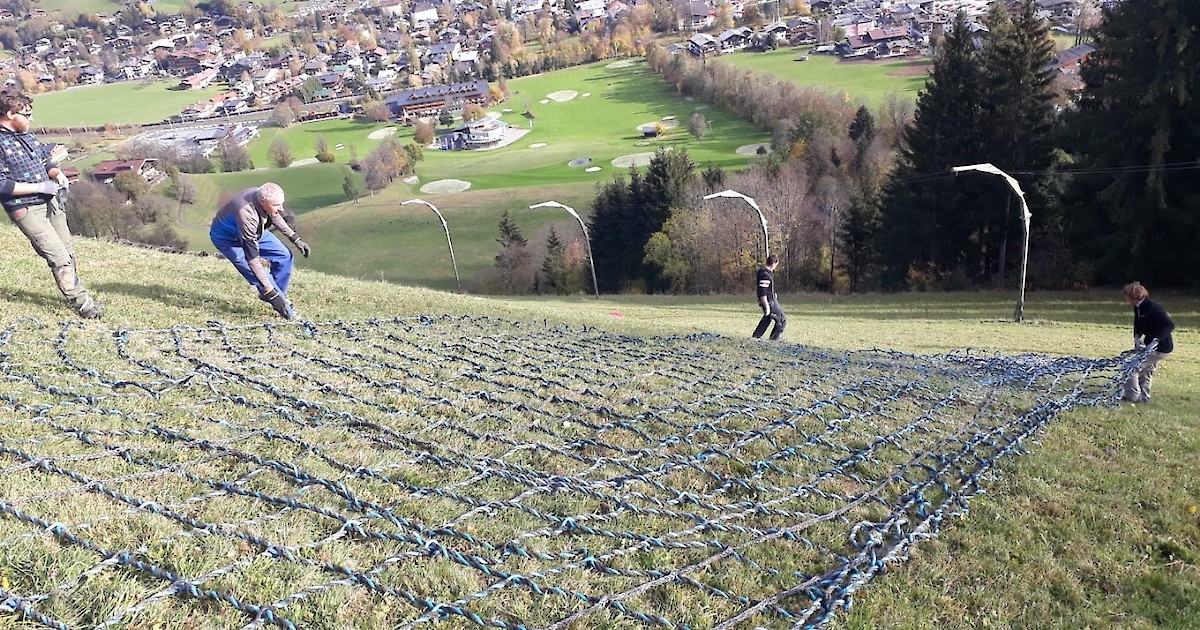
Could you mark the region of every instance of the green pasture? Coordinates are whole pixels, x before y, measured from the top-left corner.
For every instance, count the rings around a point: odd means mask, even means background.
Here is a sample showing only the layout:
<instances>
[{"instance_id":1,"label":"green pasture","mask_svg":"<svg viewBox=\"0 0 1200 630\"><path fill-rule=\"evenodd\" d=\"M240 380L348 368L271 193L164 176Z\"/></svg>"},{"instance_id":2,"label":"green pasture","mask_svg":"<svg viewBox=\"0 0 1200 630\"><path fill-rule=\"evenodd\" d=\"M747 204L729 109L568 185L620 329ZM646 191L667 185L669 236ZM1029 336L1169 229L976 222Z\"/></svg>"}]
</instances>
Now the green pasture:
<instances>
[{"instance_id":1,"label":"green pasture","mask_svg":"<svg viewBox=\"0 0 1200 630\"><path fill-rule=\"evenodd\" d=\"M445 151L427 148L417 169L422 184L439 179L458 179L470 182L473 190L579 183L601 183L628 169L613 166L612 161L620 156L652 152L659 148L686 148L694 161L703 166L713 163L732 170L747 165L753 157L735 154L738 146L769 141L769 133L718 109L685 100L649 71L640 59L627 68L608 69L605 62L508 81L511 97L492 108L506 123L529 132L510 145L483 151ZM348 160L353 146L361 159L381 141L368 138L372 132L394 125L337 119L296 125L286 129L265 126L248 149L257 166L267 165L268 147L277 136L287 140L296 160L314 156L313 141L323 135L334 150L339 162ZM673 116L677 126L658 139L645 139L637 127ZM711 131L699 142L686 131L687 120L699 110L711 124ZM579 95L570 101L541 103L550 93L573 89ZM405 143L412 141L413 127L398 128L396 138ZM574 168L567 164L583 157L592 162ZM534 115L532 125L522 114L527 106ZM585 168L599 166L601 171L588 173ZM545 147L529 148L543 142Z\"/></svg>"},{"instance_id":2,"label":"green pasture","mask_svg":"<svg viewBox=\"0 0 1200 630\"><path fill-rule=\"evenodd\" d=\"M177 113L189 105L207 99L223 90L216 86L196 90L174 90L179 81L166 81L147 83L137 80L91 86L82 86L34 96L35 125L49 127L101 127L107 124L126 125L160 122Z\"/></svg>"},{"instance_id":3,"label":"green pasture","mask_svg":"<svg viewBox=\"0 0 1200 630\"><path fill-rule=\"evenodd\" d=\"M807 46L783 48L767 52L740 52L711 59L708 63L725 63L736 67L749 69L786 80L805 87L818 87L846 94L848 99L875 107L880 106L888 93L896 93L914 100L924 85L927 71L933 66L929 59L842 62L836 55L810 54ZM799 61L806 56L808 61Z\"/></svg>"},{"instance_id":4,"label":"green pasture","mask_svg":"<svg viewBox=\"0 0 1200 630\"><path fill-rule=\"evenodd\" d=\"M73 16L80 13L112 13L125 8L127 3L120 0L39 0L39 6L49 12L60 12L66 16ZM173 14L195 5L194 0L157 0L151 4L155 12L159 14ZM295 10L296 6L276 0L249 0L251 4L272 5L280 6L286 14Z\"/></svg>"},{"instance_id":5,"label":"green pasture","mask_svg":"<svg viewBox=\"0 0 1200 630\"><path fill-rule=\"evenodd\" d=\"M907 563L896 565L855 595L853 607L834 616L833 630L876 628L1192 628L1200 612L1200 422L1195 411L1200 403L1200 296L1155 292L1177 322L1176 351L1158 370L1153 404L1086 407L1062 414L1025 447L1029 453L1004 460L962 517L945 521L940 537L918 543ZM752 357L787 353L793 343L838 352L879 347L920 354L956 350L1112 357L1128 348L1131 313L1114 289L1028 293L1023 324L1012 323L1013 292L836 296L791 293L780 298L791 320L782 344L746 339L759 314L751 295L674 297L646 296L492 299L322 273L301 267L289 293L307 318L320 322L429 315L486 316L522 322L557 322L625 335L632 350L656 336L715 333L712 344L738 363ZM82 324L89 334L205 325L215 319L235 326L277 321L227 262L76 239L80 277L108 309L104 321ZM58 588L124 609L168 585L112 567L80 584L72 580L100 562L95 553L59 541L7 515L1 520L9 544L0 568L7 592L57 594L36 604L95 625L104 616L86 608L60 608ZM82 334L58 321L74 322L44 266L14 225L0 226L0 249L9 253L0 271L0 319L19 333L6 345L6 360L21 349L21 336ZM161 532L129 529L127 523L170 527L167 521L124 520L127 507L82 482L63 479L59 487L22 486L38 469L8 458L4 499L34 514L61 513L68 524L96 521L95 527L75 532L85 538L112 535L114 549L129 549ZM306 610L306 627L332 627L350 610L357 628L388 628L387 611L411 605L387 594L348 600L348 587L298 602L284 613ZM259 550L226 545L224 536L196 534L138 555L138 559L177 567L188 579ZM211 579L205 587L232 590L242 601L271 602L328 577L302 571L291 581L274 568L290 566L261 557L231 579ZM226 628L250 622L223 605L170 598L143 611L130 625L185 627L188 611L202 611ZM57 448L66 467L107 466L109 479L134 471L119 458L75 458L65 433L52 440L27 434L4 439L13 448ZM240 526L264 515L255 505L225 497L179 507L202 521ZM704 623L704 614L722 601L698 589L662 587L660 606ZM451 579L416 560L389 565L380 582L422 590ZM225 418L193 418L182 408L153 421L217 443L229 435ZM246 489L278 494L303 491L303 501L335 501L319 488L297 489L265 473L245 480ZM127 477L112 483L114 490L136 496L183 479ZM336 542L310 554L320 562L344 562L345 547ZM135 425L125 418L89 419L81 405L79 422L121 430ZM446 368L433 360L400 367L424 379ZM693 399L724 399L730 392L696 390L697 383L677 383ZM542 614L535 610L508 610L503 619L516 623ZM37 406L12 411L3 424L11 434L15 416L38 416ZM725 584L727 576L708 574L705 582L749 592L747 583ZM128 387L111 395L124 400L152 397ZM593 592L589 571L578 572L578 591ZM296 414L287 432L308 431L304 414ZM93 438L105 443L125 431L96 431ZM306 399L319 400L323 392L303 382ZM29 626L4 611L0 625ZM456 413L449 404L431 416L431 422ZM520 559L509 559L503 568L525 573ZM476 536L490 540L490 525L481 520ZM262 523L275 531L307 522ZM769 627L791 627L787 620L766 616ZM164 459L170 455L139 448L135 454ZM509 500L504 487L494 487L490 495ZM401 463L368 462L402 472ZM484 586L462 584L463 597ZM69 420L70 413L48 407L45 411ZM562 600L549 596L534 601L549 606ZM320 468L317 472L333 479L339 472ZM502 371L477 376L504 380ZM225 460L204 463L224 471ZM327 524L313 540L334 532ZM505 418L523 417L515 407ZM366 544L350 536L345 545ZM333 210L304 214L306 220Z\"/></svg>"}]
</instances>

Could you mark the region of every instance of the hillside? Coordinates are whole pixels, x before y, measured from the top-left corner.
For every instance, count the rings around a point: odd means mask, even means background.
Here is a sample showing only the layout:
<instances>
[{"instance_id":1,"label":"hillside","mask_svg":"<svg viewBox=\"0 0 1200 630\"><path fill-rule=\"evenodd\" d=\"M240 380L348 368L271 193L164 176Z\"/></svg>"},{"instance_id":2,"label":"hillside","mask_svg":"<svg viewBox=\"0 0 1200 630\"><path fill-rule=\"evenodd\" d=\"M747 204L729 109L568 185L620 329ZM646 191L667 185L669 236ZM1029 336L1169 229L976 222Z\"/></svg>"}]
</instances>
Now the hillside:
<instances>
[{"instance_id":1,"label":"hillside","mask_svg":"<svg viewBox=\"0 0 1200 630\"><path fill-rule=\"evenodd\" d=\"M585 627L638 627L662 619L674 627L792 627L794 615L843 627L1119 626L1183 628L1199 613L1196 415L1200 300L1161 295L1180 327L1178 351L1161 369L1154 405L1111 406L1111 366L1103 361L1018 354L1035 350L1109 358L1126 349L1128 312L1107 292L1029 295L1026 326L1006 322L1012 295L783 296L792 321L782 345L745 339L758 314L747 296L692 298L606 296L557 300L494 300L300 271L291 295L307 321L290 325L272 317L225 261L79 241L82 278L109 309L103 322L80 323L63 310L45 268L13 226L0 227L2 335L0 537L6 547L0 594L29 621L119 627L206 625L238 628L255 618L278 627L387 628L432 622L437 609L452 627L541 627L574 619ZM945 353L969 343L983 350L978 361L860 349L875 347L922 353ZM894 521L888 510L907 495L923 506ZM904 463L913 458L946 470L935 479ZM831 579L820 588L787 593L815 574ZM896 560L880 578L873 548ZM852 592L856 605L846 612L836 600ZM956 497L970 498L970 513L960 514Z\"/></svg>"}]
</instances>

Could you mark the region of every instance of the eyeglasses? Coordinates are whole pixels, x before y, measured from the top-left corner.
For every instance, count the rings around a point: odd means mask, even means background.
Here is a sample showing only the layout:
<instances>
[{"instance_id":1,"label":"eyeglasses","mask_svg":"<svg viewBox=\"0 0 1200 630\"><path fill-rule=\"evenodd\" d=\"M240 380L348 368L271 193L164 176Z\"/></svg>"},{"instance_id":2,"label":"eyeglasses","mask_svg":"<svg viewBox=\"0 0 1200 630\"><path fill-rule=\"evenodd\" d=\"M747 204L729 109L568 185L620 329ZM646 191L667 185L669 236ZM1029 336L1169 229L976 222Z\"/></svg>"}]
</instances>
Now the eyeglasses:
<instances>
[{"instance_id":1,"label":"eyeglasses","mask_svg":"<svg viewBox=\"0 0 1200 630\"><path fill-rule=\"evenodd\" d=\"M22 116L28 120L32 120L33 116L33 112L34 111L31 110L24 112L14 112L17 114Z\"/></svg>"}]
</instances>

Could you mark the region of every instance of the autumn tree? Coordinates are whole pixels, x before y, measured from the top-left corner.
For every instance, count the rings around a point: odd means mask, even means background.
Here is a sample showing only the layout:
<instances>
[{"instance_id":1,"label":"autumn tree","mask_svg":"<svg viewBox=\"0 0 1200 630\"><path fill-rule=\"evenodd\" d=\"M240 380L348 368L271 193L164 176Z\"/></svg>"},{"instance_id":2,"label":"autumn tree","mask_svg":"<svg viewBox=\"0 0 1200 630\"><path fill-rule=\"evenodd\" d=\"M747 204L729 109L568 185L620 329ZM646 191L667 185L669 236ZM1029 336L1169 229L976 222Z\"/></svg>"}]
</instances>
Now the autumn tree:
<instances>
[{"instance_id":1,"label":"autumn tree","mask_svg":"<svg viewBox=\"0 0 1200 630\"><path fill-rule=\"evenodd\" d=\"M268 150L268 156L272 163L278 168L284 168L290 165L294 158L291 147L287 140L281 136L276 136L273 140Z\"/></svg>"}]
</instances>

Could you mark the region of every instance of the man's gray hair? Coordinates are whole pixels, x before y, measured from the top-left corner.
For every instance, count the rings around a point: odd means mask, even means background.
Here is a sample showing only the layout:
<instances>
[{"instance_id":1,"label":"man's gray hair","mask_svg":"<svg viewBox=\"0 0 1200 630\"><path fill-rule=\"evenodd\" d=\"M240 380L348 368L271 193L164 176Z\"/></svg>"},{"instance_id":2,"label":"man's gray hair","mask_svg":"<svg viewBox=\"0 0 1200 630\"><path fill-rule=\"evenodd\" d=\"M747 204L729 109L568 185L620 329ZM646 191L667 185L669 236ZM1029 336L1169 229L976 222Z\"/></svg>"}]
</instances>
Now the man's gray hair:
<instances>
[{"instance_id":1,"label":"man's gray hair","mask_svg":"<svg viewBox=\"0 0 1200 630\"><path fill-rule=\"evenodd\" d=\"M265 203L282 203L285 198L284 190L277 184L269 182L260 186L258 190L258 199Z\"/></svg>"}]
</instances>

